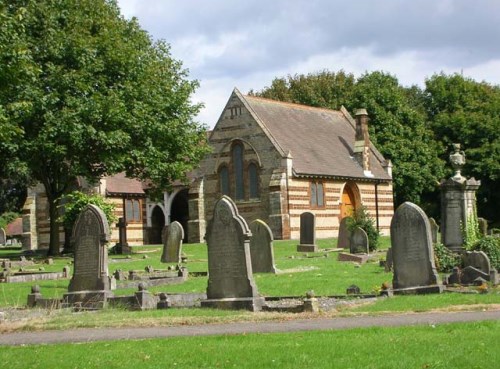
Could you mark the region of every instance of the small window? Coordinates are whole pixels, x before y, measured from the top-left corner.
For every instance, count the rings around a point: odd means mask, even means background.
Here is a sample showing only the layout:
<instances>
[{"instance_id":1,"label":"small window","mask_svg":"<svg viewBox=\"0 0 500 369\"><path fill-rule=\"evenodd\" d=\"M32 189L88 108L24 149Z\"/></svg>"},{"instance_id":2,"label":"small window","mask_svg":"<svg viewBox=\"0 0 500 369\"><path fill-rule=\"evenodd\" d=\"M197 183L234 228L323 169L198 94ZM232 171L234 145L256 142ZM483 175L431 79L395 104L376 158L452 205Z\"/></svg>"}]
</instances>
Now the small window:
<instances>
[{"instance_id":1,"label":"small window","mask_svg":"<svg viewBox=\"0 0 500 369\"><path fill-rule=\"evenodd\" d=\"M224 195L230 195L229 178L229 172L227 166L220 167L219 174L220 192Z\"/></svg>"},{"instance_id":2,"label":"small window","mask_svg":"<svg viewBox=\"0 0 500 369\"><path fill-rule=\"evenodd\" d=\"M243 147L240 143L233 146L232 152L233 168L234 173L235 195L235 200L244 200L244 191L243 168Z\"/></svg>"},{"instance_id":3,"label":"small window","mask_svg":"<svg viewBox=\"0 0 500 369\"><path fill-rule=\"evenodd\" d=\"M249 194L250 198L258 198L259 196L258 169L256 164L252 163L251 163L248 168L249 184Z\"/></svg>"},{"instance_id":4,"label":"small window","mask_svg":"<svg viewBox=\"0 0 500 369\"><path fill-rule=\"evenodd\" d=\"M324 207L324 187L322 182L312 182L310 188L310 203L311 207Z\"/></svg>"},{"instance_id":5,"label":"small window","mask_svg":"<svg viewBox=\"0 0 500 369\"><path fill-rule=\"evenodd\" d=\"M126 199L125 202L125 207L126 221L129 222L141 222L142 217L141 214L141 203L139 199Z\"/></svg>"}]
</instances>

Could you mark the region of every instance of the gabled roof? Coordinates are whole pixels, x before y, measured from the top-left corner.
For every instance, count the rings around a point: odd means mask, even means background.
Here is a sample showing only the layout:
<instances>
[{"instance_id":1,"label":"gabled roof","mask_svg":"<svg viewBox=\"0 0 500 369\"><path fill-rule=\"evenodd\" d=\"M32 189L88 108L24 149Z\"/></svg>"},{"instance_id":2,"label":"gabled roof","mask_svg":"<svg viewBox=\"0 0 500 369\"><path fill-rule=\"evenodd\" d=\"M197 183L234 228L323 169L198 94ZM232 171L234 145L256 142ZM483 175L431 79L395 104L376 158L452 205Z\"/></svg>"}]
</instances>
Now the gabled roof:
<instances>
[{"instance_id":1,"label":"gabled roof","mask_svg":"<svg viewBox=\"0 0 500 369\"><path fill-rule=\"evenodd\" d=\"M353 178L362 179L392 180L382 166L383 157L372 145L370 159L371 171L374 177L366 177L362 168L353 157L353 149L355 138L355 126L353 121L346 111L337 111L278 101L252 96L238 94L260 125L264 125L266 133L277 147L282 155L290 153L293 159L293 170L295 175L300 176Z\"/></svg>"},{"instance_id":2,"label":"gabled roof","mask_svg":"<svg viewBox=\"0 0 500 369\"><path fill-rule=\"evenodd\" d=\"M132 195L133 196L145 196L145 190L146 184L140 181L135 179L127 178L124 173L119 173L112 176L106 177L106 194L110 196Z\"/></svg>"}]
</instances>

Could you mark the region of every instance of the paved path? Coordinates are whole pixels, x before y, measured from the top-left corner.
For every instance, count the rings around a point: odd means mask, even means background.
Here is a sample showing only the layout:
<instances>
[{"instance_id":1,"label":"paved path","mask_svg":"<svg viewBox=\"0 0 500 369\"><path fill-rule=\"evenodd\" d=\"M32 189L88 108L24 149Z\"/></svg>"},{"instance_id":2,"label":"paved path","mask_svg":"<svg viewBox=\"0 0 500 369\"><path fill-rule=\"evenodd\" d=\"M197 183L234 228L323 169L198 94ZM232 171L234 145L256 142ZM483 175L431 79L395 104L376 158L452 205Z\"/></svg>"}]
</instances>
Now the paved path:
<instances>
[{"instance_id":1,"label":"paved path","mask_svg":"<svg viewBox=\"0 0 500 369\"><path fill-rule=\"evenodd\" d=\"M85 342L109 340L159 338L185 336L213 335L230 334L286 332L320 330L333 330L377 326L396 326L441 324L446 323L491 320L500 320L500 310L492 311L440 313L425 313L376 316L369 316L337 318L324 318L293 320L282 322L251 322L168 327L101 328L84 328L60 331L22 332L0 334L0 345L40 344L74 342Z\"/></svg>"}]
</instances>

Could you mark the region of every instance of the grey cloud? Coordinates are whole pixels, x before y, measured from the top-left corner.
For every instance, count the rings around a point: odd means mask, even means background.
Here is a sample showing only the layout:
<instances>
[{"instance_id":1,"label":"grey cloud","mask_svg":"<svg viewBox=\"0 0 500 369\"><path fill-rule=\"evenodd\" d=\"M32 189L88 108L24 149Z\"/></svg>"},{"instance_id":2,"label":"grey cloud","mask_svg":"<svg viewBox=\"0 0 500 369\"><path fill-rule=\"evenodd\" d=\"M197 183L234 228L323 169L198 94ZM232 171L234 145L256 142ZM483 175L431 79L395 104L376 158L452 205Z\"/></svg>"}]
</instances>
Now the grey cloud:
<instances>
[{"instance_id":1,"label":"grey cloud","mask_svg":"<svg viewBox=\"0 0 500 369\"><path fill-rule=\"evenodd\" d=\"M463 0L379 0L335 1L322 0L298 1L285 0L247 1L201 1L190 0L178 1L150 0L140 3L137 15L141 24L156 37L164 39L175 47L176 41L202 34L209 40L216 40L225 34L236 32L248 33L248 39L234 44L221 55L207 59L201 67L208 76L229 75L240 76L251 72L274 69L285 64L294 64L320 53L334 52L342 48L371 47L374 55L385 56L407 51L415 50L423 54L438 55L443 58L440 62L451 66L458 65L466 67L482 61L500 57L500 49L496 46L500 37L500 2L492 0L475 1Z\"/></svg>"}]
</instances>

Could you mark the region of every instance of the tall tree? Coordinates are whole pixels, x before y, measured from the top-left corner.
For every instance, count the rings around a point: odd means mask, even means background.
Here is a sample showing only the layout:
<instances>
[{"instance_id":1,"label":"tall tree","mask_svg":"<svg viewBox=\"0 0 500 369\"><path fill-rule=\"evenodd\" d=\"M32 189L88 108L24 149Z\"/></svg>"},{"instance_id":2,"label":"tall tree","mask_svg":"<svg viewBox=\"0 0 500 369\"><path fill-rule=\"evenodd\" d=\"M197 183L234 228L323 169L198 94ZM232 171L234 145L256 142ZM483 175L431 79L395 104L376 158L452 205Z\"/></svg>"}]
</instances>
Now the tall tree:
<instances>
[{"instance_id":1,"label":"tall tree","mask_svg":"<svg viewBox=\"0 0 500 369\"><path fill-rule=\"evenodd\" d=\"M485 82L477 82L458 74L449 75L437 74L426 80L425 99L426 108L436 140L440 146L440 151L443 159L447 159L450 152L452 143L461 143L467 157L464 173L469 176L474 176L482 181L478 194L479 215L500 222L497 209L500 202L500 86L491 85Z\"/></svg>"},{"instance_id":2,"label":"tall tree","mask_svg":"<svg viewBox=\"0 0 500 369\"><path fill-rule=\"evenodd\" d=\"M94 180L102 176L124 171L131 177L149 181L153 191L167 188L172 181L183 178L186 172L192 169L206 152L204 127L193 120L201 105L191 103L190 98L198 83L188 80L188 74L179 61L172 58L168 45L162 41L154 42L135 19L127 20L121 16L115 0L10 0L0 4L0 17L9 35L1 39L0 58L2 65L0 75L0 119L7 122L18 136L11 140L8 147L2 143L0 150L9 153L8 159L26 167L32 177L43 184L49 201L50 225L50 254L58 254L58 207L60 200L75 176L81 176Z\"/></svg>"}]
</instances>

